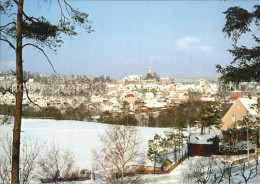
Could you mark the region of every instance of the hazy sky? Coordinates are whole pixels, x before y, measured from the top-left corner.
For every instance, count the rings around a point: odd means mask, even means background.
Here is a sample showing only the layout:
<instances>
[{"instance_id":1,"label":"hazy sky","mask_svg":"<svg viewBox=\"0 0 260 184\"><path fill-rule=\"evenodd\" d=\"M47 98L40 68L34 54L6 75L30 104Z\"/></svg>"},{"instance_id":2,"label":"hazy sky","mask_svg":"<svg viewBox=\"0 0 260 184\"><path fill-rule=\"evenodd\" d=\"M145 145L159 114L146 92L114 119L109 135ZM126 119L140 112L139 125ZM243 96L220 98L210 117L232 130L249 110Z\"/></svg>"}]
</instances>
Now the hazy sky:
<instances>
[{"instance_id":1,"label":"hazy sky","mask_svg":"<svg viewBox=\"0 0 260 184\"><path fill-rule=\"evenodd\" d=\"M92 25L95 32L89 34L80 29L80 35L72 38L64 37L64 43L55 56L51 51L46 50L55 67L56 71L61 74L83 74L89 76L107 75L119 79L131 74L141 74L145 75L148 66L152 66L152 71L158 73L161 77L186 78L217 77L215 65L219 63L224 65L229 64L232 58L226 50L231 48L232 41L224 36L222 29L225 23L225 16L222 12L232 6L239 6L251 10L258 1L183 1L164 1L160 2L156 1L81 1L70 1L71 5L89 14L89 19L94 22ZM24 49L24 67L27 71L47 73L52 73L51 67L41 52L29 47ZM60 12L55 2L51 5L44 3L39 6L35 0L25 0L25 9L35 16L40 15L44 15L51 20L57 20L60 16ZM11 50L6 43L1 43L0 62L0 71L5 71L14 67L15 55L12 49ZM251 39L249 35L242 37L241 44L251 44ZM7 21L7 17L1 16L2 25Z\"/></svg>"}]
</instances>

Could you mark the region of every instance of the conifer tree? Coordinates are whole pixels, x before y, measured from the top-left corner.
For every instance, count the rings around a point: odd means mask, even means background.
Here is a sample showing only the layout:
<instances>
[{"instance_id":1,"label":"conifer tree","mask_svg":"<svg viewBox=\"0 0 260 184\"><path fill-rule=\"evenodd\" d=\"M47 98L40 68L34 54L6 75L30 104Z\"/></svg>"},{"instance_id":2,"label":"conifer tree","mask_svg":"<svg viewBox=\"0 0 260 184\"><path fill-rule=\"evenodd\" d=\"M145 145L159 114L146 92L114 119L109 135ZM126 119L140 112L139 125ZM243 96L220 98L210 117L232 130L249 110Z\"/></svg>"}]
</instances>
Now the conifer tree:
<instances>
[{"instance_id":1,"label":"conifer tree","mask_svg":"<svg viewBox=\"0 0 260 184\"><path fill-rule=\"evenodd\" d=\"M56 72L50 60L45 51L46 48L50 49L55 52L57 51L57 47L60 47L63 42L61 37L65 35L70 36L75 36L78 34L76 28L77 25L82 26L89 34L92 30L88 18L88 14L80 11L74 8L65 0L58 0L53 2L57 3L60 9L59 16L59 20L55 21L46 19L44 15L38 17L29 14L25 11L26 1L22 0L4 0L0 2L0 14L6 17L10 21L4 25L0 25L0 41L7 43L15 52L16 58L16 72L13 72L16 77L16 91L12 93L15 95L16 101L13 135L12 158L12 176L11 183L19 183L19 166L20 144L21 121L22 115L22 104L24 89L28 97L28 91L26 87L26 81L23 75L23 56L24 48L28 47L32 47L40 51L44 55L51 66L54 72ZM46 5L46 1L38 1L39 4ZM51 3L51 0L48 2Z\"/></svg>"},{"instance_id":2,"label":"conifer tree","mask_svg":"<svg viewBox=\"0 0 260 184\"><path fill-rule=\"evenodd\" d=\"M152 160L154 163L154 174L156 169L156 164L161 162L163 161L166 154L165 143L166 143L166 139L161 137L160 135L156 134L155 133L154 139L148 141L148 151L147 155L151 161Z\"/></svg>"},{"instance_id":3,"label":"conifer tree","mask_svg":"<svg viewBox=\"0 0 260 184\"><path fill-rule=\"evenodd\" d=\"M219 80L226 82L233 82L237 83L245 81L247 82L252 81L260 82L260 38L256 36L259 32L260 20L260 5L256 5L253 7L253 11L249 11L245 9L238 7L231 7L227 9L224 13L226 16L226 22L224 27L222 31L226 34L227 37L232 39L234 43L233 45L233 49L228 50L234 58L230 65L223 67L220 65L216 66L218 72L222 74ZM237 45L238 41L242 35L247 33L251 33L254 43L251 47L244 45Z\"/></svg>"}]
</instances>

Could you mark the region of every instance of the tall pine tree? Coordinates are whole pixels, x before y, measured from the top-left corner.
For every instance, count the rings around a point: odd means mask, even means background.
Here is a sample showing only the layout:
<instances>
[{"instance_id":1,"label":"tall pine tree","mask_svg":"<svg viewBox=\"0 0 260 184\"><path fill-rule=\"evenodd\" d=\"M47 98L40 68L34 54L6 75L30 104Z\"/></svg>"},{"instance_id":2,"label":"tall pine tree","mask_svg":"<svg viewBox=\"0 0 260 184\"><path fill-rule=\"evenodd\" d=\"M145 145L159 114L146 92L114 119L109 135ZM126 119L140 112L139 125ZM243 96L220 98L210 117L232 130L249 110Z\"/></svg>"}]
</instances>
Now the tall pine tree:
<instances>
[{"instance_id":1,"label":"tall pine tree","mask_svg":"<svg viewBox=\"0 0 260 184\"><path fill-rule=\"evenodd\" d=\"M63 43L62 38L63 35L72 36L77 36L76 26L78 25L83 27L89 34L92 30L88 18L88 14L80 11L74 8L65 0L52 1L57 3L60 9L59 14L60 19L56 22L48 20L43 16L36 17L27 13L25 7L27 6L24 0L2 0L0 3L0 13L11 21L4 25L0 25L0 41L7 43L15 52L16 58L16 72L13 73L16 75L16 85L17 89L14 93L16 100L15 115L15 119L13 133L12 160L12 176L11 183L19 183L20 136L21 129L22 107L22 103L24 92L24 88L26 93L29 91L26 88L26 81L23 75L23 52L25 47L32 47L40 51L46 58L49 63L55 71L51 61L45 52L44 48L48 48L55 52L57 48ZM38 3L47 5L45 1L38 1ZM51 3L51 0L47 3Z\"/></svg>"}]
</instances>

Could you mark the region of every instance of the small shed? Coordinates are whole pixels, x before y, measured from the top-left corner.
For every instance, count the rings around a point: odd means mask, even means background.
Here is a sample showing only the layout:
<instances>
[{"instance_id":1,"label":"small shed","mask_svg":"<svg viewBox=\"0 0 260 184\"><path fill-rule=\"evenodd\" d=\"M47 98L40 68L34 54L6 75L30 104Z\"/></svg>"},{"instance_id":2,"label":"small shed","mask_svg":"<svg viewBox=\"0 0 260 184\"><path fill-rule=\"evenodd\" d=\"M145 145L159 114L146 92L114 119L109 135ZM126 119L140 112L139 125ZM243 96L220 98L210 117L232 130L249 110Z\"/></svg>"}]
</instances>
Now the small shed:
<instances>
[{"instance_id":1,"label":"small shed","mask_svg":"<svg viewBox=\"0 0 260 184\"><path fill-rule=\"evenodd\" d=\"M215 134L191 134L189 139L188 146L188 152L189 156L211 156L219 153L219 144L215 142L209 141L207 140L216 136Z\"/></svg>"}]
</instances>

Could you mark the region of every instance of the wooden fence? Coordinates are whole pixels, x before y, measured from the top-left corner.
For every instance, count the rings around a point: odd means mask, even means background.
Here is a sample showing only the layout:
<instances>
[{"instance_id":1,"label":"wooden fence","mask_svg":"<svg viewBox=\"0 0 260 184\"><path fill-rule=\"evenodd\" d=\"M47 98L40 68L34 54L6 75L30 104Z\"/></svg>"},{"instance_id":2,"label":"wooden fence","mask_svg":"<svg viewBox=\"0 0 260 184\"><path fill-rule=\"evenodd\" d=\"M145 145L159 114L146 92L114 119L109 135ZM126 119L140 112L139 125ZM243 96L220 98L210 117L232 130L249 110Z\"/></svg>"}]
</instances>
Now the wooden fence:
<instances>
[{"instance_id":1,"label":"wooden fence","mask_svg":"<svg viewBox=\"0 0 260 184\"><path fill-rule=\"evenodd\" d=\"M247 154L247 150L240 150L238 151L223 151L219 152L219 155L236 155ZM255 150L254 149L250 149L249 152L250 153L255 153Z\"/></svg>"},{"instance_id":2,"label":"wooden fence","mask_svg":"<svg viewBox=\"0 0 260 184\"><path fill-rule=\"evenodd\" d=\"M92 179L89 177L91 176L86 176L88 177L79 177L69 178L65 178L49 179L40 179L41 183L50 183L65 182L80 181L84 181Z\"/></svg>"},{"instance_id":3,"label":"wooden fence","mask_svg":"<svg viewBox=\"0 0 260 184\"><path fill-rule=\"evenodd\" d=\"M167 170L167 173L169 173L174 170L177 166L185 160L188 156L186 153L185 155L176 162L170 166Z\"/></svg>"},{"instance_id":4,"label":"wooden fence","mask_svg":"<svg viewBox=\"0 0 260 184\"><path fill-rule=\"evenodd\" d=\"M138 170L133 173L124 173L124 177L128 176L132 176L144 174L169 174L171 172L180 164L186 159L188 155L187 154L185 155L176 162L170 165L168 169L164 170L156 170L155 172L150 170L149 171L147 170ZM116 176L116 178L120 178L121 177L121 173L117 173Z\"/></svg>"},{"instance_id":5,"label":"wooden fence","mask_svg":"<svg viewBox=\"0 0 260 184\"><path fill-rule=\"evenodd\" d=\"M234 165L238 165L244 163L248 161L248 157L243 158L238 160L236 160L231 163ZM253 160L259 157L260 156L260 152L255 153L257 154L253 154L249 155L249 161Z\"/></svg>"}]
</instances>

